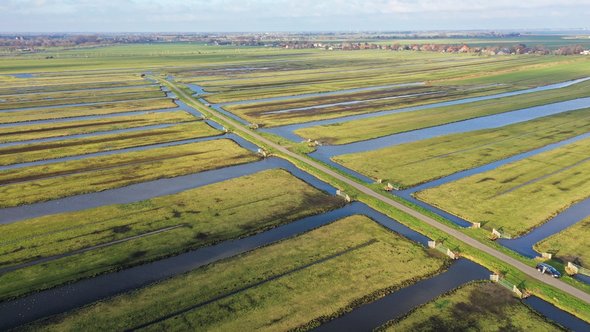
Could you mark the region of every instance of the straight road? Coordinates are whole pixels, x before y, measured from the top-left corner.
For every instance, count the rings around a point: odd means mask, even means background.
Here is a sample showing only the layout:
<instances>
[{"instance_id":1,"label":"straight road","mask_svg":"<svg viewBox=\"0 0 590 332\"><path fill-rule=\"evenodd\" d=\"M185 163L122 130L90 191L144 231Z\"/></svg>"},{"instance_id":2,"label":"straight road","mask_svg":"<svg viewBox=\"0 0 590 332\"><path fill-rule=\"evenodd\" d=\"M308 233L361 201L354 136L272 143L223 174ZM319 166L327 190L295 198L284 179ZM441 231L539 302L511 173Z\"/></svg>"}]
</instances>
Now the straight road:
<instances>
[{"instance_id":1,"label":"straight road","mask_svg":"<svg viewBox=\"0 0 590 332\"><path fill-rule=\"evenodd\" d=\"M286 148L267 139L256 132L229 117L208 107L193 99L176 85L174 82L166 81L166 83L173 87L177 96L182 97L189 106L204 109L234 127L236 132L240 132L250 136L290 157L302 162L351 186L361 192L408 214L456 238L470 246L495 257L519 270L529 276L563 291L589 304L590 304L590 294L583 291L560 280L538 272L535 268L529 266L516 259L509 256L487 245L482 243L459 231L439 222L434 219L389 198L375 192L370 188L351 180L346 177L319 163L290 151Z\"/></svg>"}]
</instances>

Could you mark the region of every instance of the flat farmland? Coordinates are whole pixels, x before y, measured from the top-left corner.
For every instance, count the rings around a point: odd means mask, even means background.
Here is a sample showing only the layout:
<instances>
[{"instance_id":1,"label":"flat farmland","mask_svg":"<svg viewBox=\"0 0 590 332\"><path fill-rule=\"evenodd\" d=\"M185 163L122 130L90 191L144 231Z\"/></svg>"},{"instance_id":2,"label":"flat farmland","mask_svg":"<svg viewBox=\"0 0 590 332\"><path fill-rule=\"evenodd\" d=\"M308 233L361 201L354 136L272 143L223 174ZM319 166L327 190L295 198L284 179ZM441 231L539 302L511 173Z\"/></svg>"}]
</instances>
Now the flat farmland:
<instances>
[{"instance_id":1,"label":"flat farmland","mask_svg":"<svg viewBox=\"0 0 590 332\"><path fill-rule=\"evenodd\" d=\"M3 96L1 99L5 100L4 102L0 102L0 110L6 110L24 108L42 107L73 104L90 103L98 103L119 101L145 99L161 98L166 94L155 87L150 87L137 91L127 91L124 89L120 89L113 93L112 92L104 93L103 90L99 92L87 92L84 96L70 97L63 97L58 94L51 97L43 97L40 99L32 99L37 97L31 96L29 100L12 100ZM18 97L29 98L21 95Z\"/></svg>"},{"instance_id":2,"label":"flat farmland","mask_svg":"<svg viewBox=\"0 0 590 332\"><path fill-rule=\"evenodd\" d=\"M2 233L0 237L0 269L14 269L0 275L0 298L13 297L83 278L147 262L230 239L249 235L308 216L331 210L344 204L341 198L329 195L296 178L286 171L279 169L273 169L169 195L129 204L107 206L76 212L46 216L0 226ZM243 188L248 188L248 194L244 194Z\"/></svg>"},{"instance_id":3,"label":"flat farmland","mask_svg":"<svg viewBox=\"0 0 590 332\"><path fill-rule=\"evenodd\" d=\"M309 138L330 144L343 144L375 138L383 136L425 128L491 115L504 113L521 109L590 96L590 80L569 86L552 90L529 93L515 96L479 101L461 105L446 106L429 109L378 116L360 120L309 127L295 130L296 134L302 137Z\"/></svg>"},{"instance_id":4,"label":"flat farmland","mask_svg":"<svg viewBox=\"0 0 590 332\"><path fill-rule=\"evenodd\" d=\"M60 119L85 116L100 115L105 115L128 112L145 111L172 108L178 107L171 99L163 97L148 100L144 99L82 106L60 107L37 110L28 110L4 112L0 112L0 122L1 124L43 120Z\"/></svg>"},{"instance_id":5,"label":"flat farmland","mask_svg":"<svg viewBox=\"0 0 590 332\"><path fill-rule=\"evenodd\" d=\"M329 167L340 167L323 158L326 151L337 162L369 176L407 187L569 139L578 141L484 173L415 194L418 198L466 219L514 236L526 233L590 194L588 163L590 140L577 137L590 131L590 106L577 101L563 110L509 112L533 106L590 97L590 80L511 97L469 103L460 99L484 97L590 77L590 58L579 56L508 55L504 56L380 50L333 50L158 42L149 44L41 49L32 54L3 54L0 63L0 311L0 329L16 327L25 330L309 330L341 316L356 317L351 310L374 302L399 290L418 291L409 303L419 305L453 288L445 280L460 284L468 280L488 279L488 269L527 291L579 316L587 319L586 286L568 276L543 284L543 276L532 275L534 262L500 247L502 240L486 248L488 231L444 228L425 216L405 210L401 205L369 191L378 191L378 185L363 186L331 172L311 160L317 156ZM462 328L477 320L495 329L550 329L554 326L493 285L475 283L432 301L394 324L409 328L438 326ZM395 146L397 136L378 140L380 150L370 151L372 141L337 148L292 141L275 133L295 132L327 144L345 144L504 112L494 130L485 118L461 132ZM431 238L464 258L454 263L439 251L429 249L399 234L425 242ZM225 111L263 127L291 126L260 131L227 119ZM563 249L581 257L587 253L574 246ZM351 196L352 203L333 193L337 188ZM441 102L465 103L459 106L437 107ZM387 313L377 326L399 315ZM317 127L315 119L337 124ZM352 156L332 151L359 151Z\"/></svg>"},{"instance_id":6,"label":"flat farmland","mask_svg":"<svg viewBox=\"0 0 590 332\"><path fill-rule=\"evenodd\" d=\"M590 109L583 109L540 118L499 128L473 131L465 133L442 136L355 154L341 155L331 158L336 162L365 175L375 179L382 179L395 184L402 188L410 187L468 169L474 168L486 164L586 133L590 130Z\"/></svg>"},{"instance_id":7,"label":"flat farmland","mask_svg":"<svg viewBox=\"0 0 590 332\"><path fill-rule=\"evenodd\" d=\"M521 331L555 331L564 329L550 322L514 297L508 290L497 284L487 283L472 283L442 296L431 302L416 309L405 317L399 320L390 323L378 330L383 331L431 331L452 330Z\"/></svg>"},{"instance_id":8,"label":"flat farmland","mask_svg":"<svg viewBox=\"0 0 590 332\"><path fill-rule=\"evenodd\" d=\"M488 86L425 86L403 87L388 89L329 96L306 98L299 100L238 105L227 105L225 109L251 122L267 127L341 117L347 115L362 114L441 102L452 100L506 92L508 88L500 86Z\"/></svg>"},{"instance_id":9,"label":"flat farmland","mask_svg":"<svg viewBox=\"0 0 590 332\"><path fill-rule=\"evenodd\" d=\"M458 56L440 62L436 61L445 55L435 54L421 55L422 61L408 63L404 54L388 53L360 52L356 53L357 58L352 63L347 63L345 58L330 62L328 66L342 67L342 71L326 73L315 73L305 69L301 75L294 71L279 70L282 74L250 78L241 77L237 81L234 76L226 80L221 80L200 82L198 77L186 81L201 83L205 90L214 94L205 97L209 102L216 103L231 102L254 99L314 93L372 86L461 78L470 75L479 75L497 70L514 68L520 65L524 66L546 62L548 59L525 57L516 59L498 58L481 58L470 56ZM374 61L375 54L380 56L380 64L373 64L370 69L363 67L364 62ZM355 71L355 65L362 66ZM436 60L428 61L428 56Z\"/></svg>"},{"instance_id":10,"label":"flat farmland","mask_svg":"<svg viewBox=\"0 0 590 332\"><path fill-rule=\"evenodd\" d=\"M29 144L0 148L0 165L8 165L18 163L30 162L52 158L59 158L120 149L143 146L154 144L179 141L223 134L202 121L194 121L186 123L159 129L138 131L76 139L71 139L54 142Z\"/></svg>"},{"instance_id":11,"label":"flat farmland","mask_svg":"<svg viewBox=\"0 0 590 332\"><path fill-rule=\"evenodd\" d=\"M119 87L132 87L151 84L136 74L119 74L109 75L108 71L107 73L91 73L78 75L42 76L36 76L29 78L13 78L7 80L5 86L0 87L0 96L24 93L61 92L67 92L77 90L82 90L97 89Z\"/></svg>"},{"instance_id":12,"label":"flat farmland","mask_svg":"<svg viewBox=\"0 0 590 332\"><path fill-rule=\"evenodd\" d=\"M59 137L73 135L134 128L138 127L161 124L169 124L186 122L195 120L194 116L184 111L157 112L140 113L136 115L109 117L98 119L61 122L57 121L49 123L39 124L29 124L25 123L20 125L0 127L0 143L4 143L46 138Z\"/></svg>"},{"instance_id":13,"label":"flat farmland","mask_svg":"<svg viewBox=\"0 0 590 332\"><path fill-rule=\"evenodd\" d=\"M119 87L99 89L95 89L91 91L83 90L50 92L25 93L6 95L2 95L1 99L5 102L25 102L29 101L40 102L42 101L49 102L54 99L66 99L85 98L91 96L100 96L115 95L123 93L128 93L147 92L161 89L154 85L148 85L146 86L132 86L123 88Z\"/></svg>"},{"instance_id":14,"label":"flat farmland","mask_svg":"<svg viewBox=\"0 0 590 332\"><path fill-rule=\"evenodd\" d=\"M142 326L148 330L174 329L225 330L287 330L297 328L310 328L332 317L338 316L345 310L438 272L446 266L446 259L432 257L420 246L387 230L365 216L351 216L307 233L248 253L207 266L142 289L101 302L31 327L52 330L65 330L127 329Z\"/></svg>"},{"instance_id":15,"label":"flat farmland","mask_svg":"<svg viewBox=\"0 0 590 332\"><path fill-rule=\"evenodd\" d=\"M472 222L479 222L488 228L495 228L513 236L520 235L545 222L574 203L590 196L590 173L589 164L590 140L585 139L580 141L512 163L503 166L496 169L475 175L416 193L417 198Z\"/></svg>"},{"instance_id":16,"label":"flat farmland","mask_svg":"<svg viewBox=\"0 0 590 332\"><path fill-rule=\"evenodd\" d=\"M0 171L0 207L15 206L115 188L137 183L163 178L189 174L257 160L259 157L230 140L226 139L220 139L215 141L191 143L180 145L112 155L108 156L96 157L17 169Z\"/></svg>"}]
</instances>

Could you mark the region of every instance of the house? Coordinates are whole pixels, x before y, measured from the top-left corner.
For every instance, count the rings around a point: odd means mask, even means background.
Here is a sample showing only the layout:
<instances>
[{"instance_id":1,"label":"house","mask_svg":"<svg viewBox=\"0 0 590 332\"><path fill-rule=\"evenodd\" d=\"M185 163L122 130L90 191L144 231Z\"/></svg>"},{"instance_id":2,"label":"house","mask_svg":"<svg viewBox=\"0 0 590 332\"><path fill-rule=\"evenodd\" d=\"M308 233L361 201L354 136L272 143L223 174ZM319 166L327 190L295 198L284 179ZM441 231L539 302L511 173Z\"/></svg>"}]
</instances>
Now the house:
<instances>
[{"instance_id":1,"label":"house","mask_svg":"<svg viewBox=\"0 0 590 332\"><path fill-rule=\"evenodd\" d=\"M464 45L457 51L460 53L466 53L470 52L470 49L468 45Z\"/></svg>"}]
</instances>

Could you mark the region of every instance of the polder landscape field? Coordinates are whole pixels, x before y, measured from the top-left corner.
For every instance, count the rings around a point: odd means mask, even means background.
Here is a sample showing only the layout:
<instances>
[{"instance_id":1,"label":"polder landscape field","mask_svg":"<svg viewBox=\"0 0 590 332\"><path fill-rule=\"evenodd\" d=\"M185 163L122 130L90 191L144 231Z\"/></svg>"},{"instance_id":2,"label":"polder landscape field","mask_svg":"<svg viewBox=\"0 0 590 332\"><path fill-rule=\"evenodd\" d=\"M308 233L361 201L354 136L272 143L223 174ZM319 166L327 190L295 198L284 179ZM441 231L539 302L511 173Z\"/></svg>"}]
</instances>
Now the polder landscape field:
<instances>
[{"instance_id":1,"label":"polder landscape field","mask_svg":"<svg viewBox=\"0 0 590 332\"><path fill-rule=\"evenodd\" d=\"M110 331L115 330L279 331L290 330L498 330L590 330L590 56L526 54L490 55L453 52L393 51L389 49L340 50L176 43L153 43L77 48L48 48L36 54L0 54L0 330ZM557 279L534 269L540 261L552 265L563 275ZM571 42L554 37L541 39L551 46ZM490 38L480 43L504 42Z\"/></svg>"}]
</instances>

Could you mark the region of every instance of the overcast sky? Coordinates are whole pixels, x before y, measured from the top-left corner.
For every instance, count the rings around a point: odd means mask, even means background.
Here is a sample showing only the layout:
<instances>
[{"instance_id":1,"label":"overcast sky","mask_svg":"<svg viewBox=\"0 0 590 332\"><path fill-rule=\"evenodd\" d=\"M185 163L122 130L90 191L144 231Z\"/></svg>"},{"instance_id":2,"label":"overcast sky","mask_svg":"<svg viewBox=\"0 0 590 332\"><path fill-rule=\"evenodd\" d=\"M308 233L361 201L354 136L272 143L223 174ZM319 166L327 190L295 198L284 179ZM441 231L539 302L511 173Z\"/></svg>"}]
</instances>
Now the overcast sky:
<instances>
[{"instance_id":1,"label":"overcast sky","mask_svg":"<svg viewBox=\"0 0 590 332\"><path fill-rule=\"evenodd\" d=\"M343 31L373 30L384 31L454 29L481 29L590 28L590 0L435 0L205 0L0 0L0 32L123 32L174 31L194 32L213 31Z\"/></svg>"}]
</instances>

